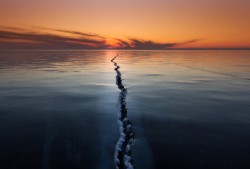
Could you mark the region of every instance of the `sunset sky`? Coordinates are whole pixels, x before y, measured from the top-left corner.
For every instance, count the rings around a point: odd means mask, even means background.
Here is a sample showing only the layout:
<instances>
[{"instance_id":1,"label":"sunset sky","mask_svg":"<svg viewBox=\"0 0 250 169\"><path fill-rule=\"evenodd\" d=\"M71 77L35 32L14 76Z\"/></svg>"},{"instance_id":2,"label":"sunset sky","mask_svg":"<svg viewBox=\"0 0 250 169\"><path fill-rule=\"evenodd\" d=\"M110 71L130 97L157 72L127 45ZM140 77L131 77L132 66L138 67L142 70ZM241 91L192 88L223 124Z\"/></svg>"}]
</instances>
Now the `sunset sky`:
<instances>
[{"instance_id":1,"label":"sunset sky","mask_svg":"<svg viewBox=\"0 0 250 169\"><path fill-rule=\"evenodd\" d=\"M137 0L35 0L0 0L0 49L11 48L50 48L97 49L115 48L128 49L157 49L180 48L250 48L250 0Z\"/></svg>"}]
</instances>

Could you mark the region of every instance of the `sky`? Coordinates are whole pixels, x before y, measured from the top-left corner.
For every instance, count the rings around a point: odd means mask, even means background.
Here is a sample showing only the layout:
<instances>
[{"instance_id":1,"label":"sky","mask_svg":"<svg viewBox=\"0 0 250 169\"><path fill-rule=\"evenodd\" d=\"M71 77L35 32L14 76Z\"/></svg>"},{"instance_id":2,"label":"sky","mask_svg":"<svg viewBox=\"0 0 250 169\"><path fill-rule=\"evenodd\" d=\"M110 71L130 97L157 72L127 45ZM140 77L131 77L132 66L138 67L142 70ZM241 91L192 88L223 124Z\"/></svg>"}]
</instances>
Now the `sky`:
<instances>
[{"instance_id":1,"label":"sky","mask_svg":"<svg viewBox=\"0 0 250 169\"><path fill-rule=\"evenodd\" d=\"M14 48L77 49L104 49L108 48L127 49L155 49L188 48L250 48L250 0L137 0L35 0L0 0L0 49Z\"/></svg>"}]
</instances>

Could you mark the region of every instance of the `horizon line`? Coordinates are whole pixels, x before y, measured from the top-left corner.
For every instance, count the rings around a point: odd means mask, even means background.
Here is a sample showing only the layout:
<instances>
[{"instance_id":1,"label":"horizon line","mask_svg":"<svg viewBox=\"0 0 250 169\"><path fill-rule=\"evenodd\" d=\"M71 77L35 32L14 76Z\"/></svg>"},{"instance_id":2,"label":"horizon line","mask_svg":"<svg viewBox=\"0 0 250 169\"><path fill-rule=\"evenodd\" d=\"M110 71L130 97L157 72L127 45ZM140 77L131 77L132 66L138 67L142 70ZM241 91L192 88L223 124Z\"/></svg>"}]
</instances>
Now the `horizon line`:
<instances>
[{"instance_id":1,"label":"horizon line","mask_svg":"<svg viewBox=\"0 0 250 169\"><path fill-rule=\"evenodd\" d=\"M0 51L21 51L19 50L28 51L54 51L62 51L66 50L79 51L90 50L88 51L105 50L116 50L133 51L148 51L150 50L155 51L159 51L176 50L250 50L250 46L249 48L175 48L159 49L126 49L112 48L108 48L92 49L73 49L75 48L69 49L71 48L65 49L33 49L18 48L14 49L0 49Z\"/></svg>"}]
</instances>

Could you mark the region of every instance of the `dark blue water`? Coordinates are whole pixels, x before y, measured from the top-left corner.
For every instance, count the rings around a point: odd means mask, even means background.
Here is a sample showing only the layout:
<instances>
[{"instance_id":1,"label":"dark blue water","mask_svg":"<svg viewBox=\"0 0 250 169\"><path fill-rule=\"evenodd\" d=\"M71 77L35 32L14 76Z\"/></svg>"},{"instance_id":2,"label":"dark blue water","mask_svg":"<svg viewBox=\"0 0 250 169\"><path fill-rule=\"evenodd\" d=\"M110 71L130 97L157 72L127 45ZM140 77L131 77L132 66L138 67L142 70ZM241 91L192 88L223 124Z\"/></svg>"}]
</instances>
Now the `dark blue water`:
<instances>
[{"instance_id":1,"label":"dark blue water","mask_svg":"<svg viewBox=\"0 0 250 169\"><path fill-rule=\"evenodd\" d=\"M126 104L128 113L128 117L133 126L135 134L132 150L132 156L134 168L147 169L243 169L250 168L250 108L250 51L118 51L120 55L116 60L122 73L123 83L127 90ZM119 128L117 120L119 89L117 89L115 68L111 60L117 54L113 51L1 51L0 58L0 169L96 169L110 169L115 168L114 156L116 143L119 137Z\"/></svg>"}]
</instances>

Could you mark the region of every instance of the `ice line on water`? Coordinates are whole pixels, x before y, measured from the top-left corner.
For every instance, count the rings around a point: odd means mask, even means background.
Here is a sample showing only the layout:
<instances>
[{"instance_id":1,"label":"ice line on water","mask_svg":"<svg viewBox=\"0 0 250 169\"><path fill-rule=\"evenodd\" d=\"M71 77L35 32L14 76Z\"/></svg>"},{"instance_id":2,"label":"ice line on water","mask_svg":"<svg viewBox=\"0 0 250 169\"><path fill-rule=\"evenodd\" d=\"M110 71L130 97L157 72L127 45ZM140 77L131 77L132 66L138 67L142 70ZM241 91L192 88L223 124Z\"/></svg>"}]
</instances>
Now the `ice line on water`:
<instances>
[{"instance_id":1,"label":"ice line on water","mask_svg":"<svg viewBox=\"0 0 250 169\"><path fill-rule=\"evenodd\" d=\"M118 52L117 55L113 58L111 60L115 67L116 75L116 84L118 88L120 91L118 99L118 114L119 134L119 138L116 144L114 156L115 163L116 169L133 169L133 163L131 155L131 147L134 140L134 134L131 123L130 122L127 117L126 98L127 94L127 90L122 83L122 76L120 71L119 70L119 66L114 60L119 56Z\"/></svg>"},{"instance_id":2,"label":"ice line on water","mask_svg":"<svg viewBox=\"0 0 250 169\"><path fill-rule=\"evenodd\" d=\"M231 77L240 79L245 80L250 80L250 79L242 77L237 76L235 75L224 73L213 71L200 68L196 67L189 66L176 63L172 63L178 66L184 67L196 70L199 70L211 73L213 73L217 74Z\"/></svg>"}]
</instances>

